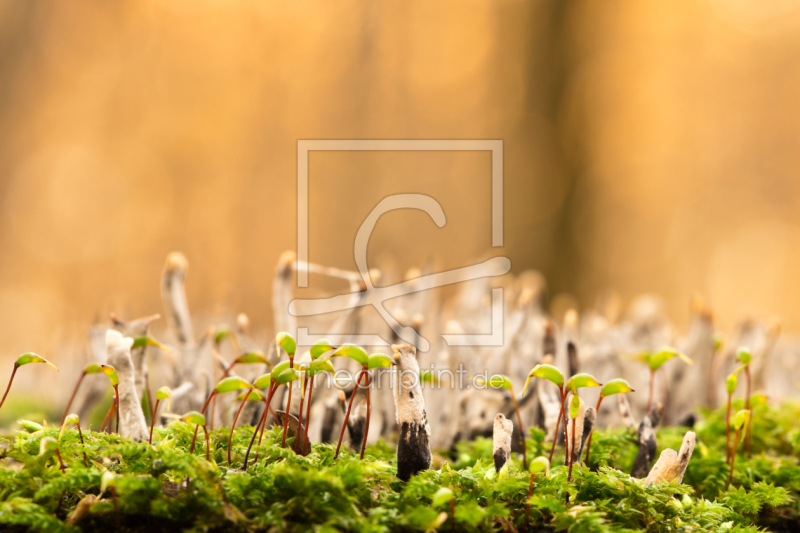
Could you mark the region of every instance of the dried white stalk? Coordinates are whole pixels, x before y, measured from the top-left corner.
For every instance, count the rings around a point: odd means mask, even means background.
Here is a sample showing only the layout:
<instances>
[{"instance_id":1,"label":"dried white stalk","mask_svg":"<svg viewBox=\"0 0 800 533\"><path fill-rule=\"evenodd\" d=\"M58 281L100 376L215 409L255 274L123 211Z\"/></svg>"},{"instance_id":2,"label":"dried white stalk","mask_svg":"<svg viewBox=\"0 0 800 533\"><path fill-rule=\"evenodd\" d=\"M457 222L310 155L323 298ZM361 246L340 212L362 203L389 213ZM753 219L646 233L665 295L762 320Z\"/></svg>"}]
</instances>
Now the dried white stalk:
<instances>
[{"instance_id":1,"label":"dried white stalk","mask_svg":"<svg viewBox=\"0 0 800 533\"><path fill-rule=\"evenodd\" d=\"M585 444L594 427L596 420L596 411L594 407L587 407L584 414L583 428L579 446L573 456L573 462L580 466L580 458L582 455Z\"/></svg>"},{"instance_id":2,"label":"dried white stalk","mask_svg":"<svg viewBox=\"0 0 800 533\"><path fill-rule=\"evenodd\" d=\"M638 437L639 447L632 470L631 476L635 478L644 478L650 469L657 449L656 433L656 429L660 421L663 410L663 406L659 403L648 414L640 424L638 431ZM620 394L617 396L624 396Z\"/></svg>"},{"instance_id":3,"label":"dried white stalk","mask_svg":"<svg viewBox=\"0 0 800 533\"><path fill-rule=\"evenodd\" d=\"M511 442L513 431L513 423L509 420L500 412L494 419L493 434L493 457L496 470L499 471L506 463L510 457L511 447Z\"/></svg>"},{"instance_id":4,"label":"dried white stalk","mask_svg":"<svg viewBox=\"0 0 800 533\"><path fill-rule=\"evenodd\" d=\"M630 405L625 394L617 394L618 405L620 413L622 417L624 425L629 429L635 427L635 421L631 413Z\"/></svg>"},{"instance_id":5,"label":"dried white stalk","mask_svg":"<svg viewBox=\"0 0 800 533\"><path fill-rule=\"evenodd\" d=\"M411 476L430 467L431 455L429 444L431 431L427 420L424 401L419 379L419 367L416 357L416 348L407 344L401 345L392 345L396 367L396 378L394 386L394 393L397 423L400 427L400 435L397 450L397 477L405 481L409 480Z\"/></svg>"},{"instance_id":6,"label":"dried white stalk","mask_svg":"<svg viewBox=\"0 0 800 533\"><path fill-rule=\"evenodd\" d=\"M683 478L694 448L696 439L695 433L690 431L685 434L680 451L677 453L672 449L664 449L662 453L645 480L645 485L648 486L658 483L666 482L669 483L676 480L678 484L682 483Z\"/></svg>"},{"instance_id":7,"label":"dried white stalk","mask_svg":"<svg viewBox=\"0 0 800 533\"><path fill-rule=\"evenodd\" d=\"M106 334L106 341L108 353L108 361L115 369L119 379L118 390L119 394L120 434L138 441L148 439L148 430L141 404L135 385L134 369L130 354L130 350L134 339L124 336L116 330L108 330Z\"/></svg>"}]
</instances>

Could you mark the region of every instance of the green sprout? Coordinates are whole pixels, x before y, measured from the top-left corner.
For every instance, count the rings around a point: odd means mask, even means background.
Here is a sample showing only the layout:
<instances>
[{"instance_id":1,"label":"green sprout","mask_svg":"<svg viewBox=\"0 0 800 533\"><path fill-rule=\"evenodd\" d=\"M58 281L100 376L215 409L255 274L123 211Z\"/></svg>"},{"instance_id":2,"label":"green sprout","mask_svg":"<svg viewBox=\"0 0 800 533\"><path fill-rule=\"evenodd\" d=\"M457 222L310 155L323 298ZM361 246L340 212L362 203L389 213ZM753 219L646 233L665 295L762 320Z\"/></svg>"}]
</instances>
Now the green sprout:
<instances>
[{"instance_id":1,"label":"green sprout","mask_svg":"<svg viewBox=\"0 0 800 533\"><path fill-rule=\"evenodd\" d=\"M634 392L634 391L626 380L620 378L616 378L608 381L601 389L599 398L595 410L599 417L599 412L600 406L604 398L616 394ZM587 439L586 447L585 462L588 464L590 454L590 450L594 429L593 427Z\"/></svg>"},{"instance_id":2,"label":"green sprout","mask_svg":"<svg viewBox=\"0 0 800 533\"><path fill-rule=\"evenodd\" d=\"M567 482L571 481L571 475L573 467L576 435L576 420L580 405L580 400L578 394L578 389L582 388L602 386L594 377L586 373L580 373L570 378L566 385L566 389L573 392L573 396L570 405L570 416L572 419L572 434L571 445L566 443L569 468ZM566 438L566 424L565 426L565 440Z\"/></svg>"},{"instance_id":3,"label":"green sprout","mask_svg":"<svg viewBox=\"0 0 800 533\"><path fill-rule=\"evenodd\" d=\"M225 370L222 377L224 378L228 376L234 367L239 364L262 364L267 365L268 369L272 367L264 353L256 350L251 352L246 352L235 359Z\"/></svg>"},{"instance_id":4,"label":"green sprout","mask_svg":"<svg viewBox=\"0 0 800 533\"><path fill-rule=\"evenodd\" d=\"M159 388L156 394L156 399L153 411L154 415L157 413L158 405L160 401L166 399L167 401L167 412L169 412L172 393L170 387L164 386ZM155 423L155 416L153 416L151 422L151 428L148 441L152 446L152 441L153 431Z\"/></svg>"},{"instance_id":5,"label":"green sprout","mask_svg":"<svg viewBox=\"0 0 800 533\"><path fill-rule=\"evenodd\" d=\"M116 407L116 433L119 434L119 428L120 416L119 409L120 411L119 389L118 391L119 379L117 373L113 366L107 365L101 365L101 370L108 376L115 393L115 399L113 408ZM110 424L109 426L109 432L110 430Z\"/></svg>"},{"instance_id":6,"label":"green sprout","mask_svg":"<svg viewBox=\"0 0 800 533\"><path fill-rule=\"evenodd\" d=\"M293 337L289 333L281 332L276 335L276 343L278 347L278 351L280 354L280 348L283 348L289 358L289 368L293 370L293 361L297 346ZM288 427L288 416L291 403L293 378L288 381L288 396L286 406L286 415L284 419L282 445L281 447L285 447L286 438Z\"/></svg>"},{"instance_id":7,"label":"green sprout","mask_svg":"<svg viewBox=\"0 0 800 533\"><path fill-rule=\"evenodd\" d=\"M523 426L517 400L510 379L504 375L498 374L493 376L487 381L477 378L473 380L479 385L484 385L498 389L504 389L510 391L511 396L514 404L519 426L519 430L523 447L523 466L527 469L528 465L525 438L525 430Z\"/></svg>"},{"instance_id":8,"label":"green sprout","mask_svg":"<svg viewBox=\"0 0 800 533\"><path fill-rule=\"evenodd\" d=\"M531 505L530 502L533 492L535 474L544 472L546 478L550 476L550 461L546 458L541 456L534 459L530 464L530 468L528 494L525 519L526 528L529 523L530 509Z\"/></svg>"},{"instance_id":9,"label":"green sprout","mask_svg":"<svg viewBox=\"0 0 800 533\"><path fill-rule=\"evenodd\" d=\"M310 419L311 399L315 378L319 373L328 372L333 376L335 385L338 387L338 383L336 380L335 369L331 363L326 359L318 359L320 355L332 349L323 338L324 343L329 349L322 351L318 351L315 358L314 349L312 345L312 357L314 359L305 369L305 381L308 386L308 393L306 411L306 421L303 438L303 442L298 449L303 450L308 439L308 431ZM302 409L303 403L301 400L300 421L300 427L302 427ZM322 341L317 341L316 344Z\"/></svg>"},{"instance_id":10,"label":"green sprout","mask_svg":"<svg viewBox=\"0 0 800 533\"><path fill-rule=\"evenodd\" d=\"M313 343L310 349L310 355L312 359L312 365L323 355L328 352L337 350L327 339L319 339ZM306 410L306 423L303 441L307 442L307 436L310 419L311 402L316 372L307 374L307 379L303 386L308 388L308 396ZM329 372L335 376L335 371L331 364ZM300 419L302 423L302 410L301 408ZM302 450L305 443L299 448ZM305 398L305 391L302 396Z\"/></svg>"},{"instance_id":11,"label":"green sprout","mask_svg":"<svg viewBox=\"0 0 800 533\"><path fill-rule=\"evenodd\" d=\"M373 369L390 367L395 365L394 359L384 354L378 353L369 355L359 346L351 344L345 344L338 348L334 352L328 359L335 357L347 357L354 360L359 363L362 367L357 377L354 389L351 395L341 430L334 458L336 460L339 454L345 428L349 418L352 406L357 390L360 385L362 377L366 377L366 385L365 390L367 411L366 416L366 421L362 443L360 451L360 459L364 459L365 448L368 435L370 418L370 377L368 371Z\"/></svg>"},{"instance_id":12,"label":"green sprout","mask_svg":"<svg viewBox=\"0 0 800 533\"><path fill-rule=\"evenodd\" d=\"M191 443L190 454L193 454L195 446L198 428L202 426L204 430L206 445L206 460L210 460L210 444L209 435L206 426L206 420L204 415L196 411L191 411L181 417L181 420L190 424L195 424L195 429L194 436Z\"/></svg>"},{"instance_id":13,"label":"green sprout","mask_svg":"<svg viewBox=\"0 0 800 533\"><path fill-rule=\"evenodd\" d=\"M148 346L155 346L168 353L171 353L171 349L152 337L145 335L143 336L135 337L132 344L131 349L141 348Z\"/></svg>"},{"instance_id":14,"label":"green sprout","mask_svg":"<svg viewBox=\"0 0 800 533\"><path fill-rule=\"evenodd\" d=\"M40 447L39 456L47 458L51 452L55 454L58 460L60 469L63 473L66 468L59 450L59 442L51 437L43 437L40 442Z\"/></svg>"},{"instance_id":15,"label":"green sprout","mask_svg":"<svg viewBox=\"0 0 800 533\"><path fill-rule=\"evenodd\" d=\"M204 415L211 402L216 395L252 387L251 384L242 378L237 376L233 376L222 379L218 382L214 389L209 395L200 413L200 414ZM194 432L192 450L194 447L194 443L199 429L199 425L197 425ZM204 430L206 427L204 424Z\"/></svg>"},{"instance_id":16,"label":"green sprout","mask_svg":"<svg viewBox=\"0 0 800 533\"><path fill-rule=\"evenodd\" d=\"M749 425L751 414L751 410L745 409L737 412L733 423L735 430L735 435L733 443L733 447L730 464L730 469L728 487L732 484L736 452L737 444L740 440L740 434L742 442L744 440L745 434Z\"/></svg>"},{"instance_id":17,"label":"green sprout","mask_svg":"<svg viewBox=\"0 0 800 533\"><path fill-rule=\"evenodd\" d=\"M746 347L740 347L737 351L736 356L744 370L745 378L745 391L744 410L751 410L750 397L751 399L751 381L750 364L752 357L750 350ZM746 450L749 458L751 451L751 436L749 427L745 429L747 439L745 443Z\"/></svg>"},{"instance_id":18,"label":"green sprout","mask_svg":"<svg viewBox=\"0 0 800 533\"><path fill-rule=\"evenodd\" d=\"M84 466L88 468L88 460L85 449L85 445L79 421L79 418L77 414L71 414L64 418L62 422L58 440L60 441L67 427L68 426L74 423L76 425L80 440L83 453L84 461Z\"/></svg>"},{"instance_id":19,"label":"green sprout","mask_svg":"<svg viewBox=\"0 0 800 533\"><path fill-rule=\"evenodd\" d=\"M566 436L566 416L564 412L564 403L565 399L564 384L564 379L563 375L555 366L547 364L537 364L530 372L526 380L522 393L523 397L532 378L536 377L546 379L559 387L561 408L557 419L557 423L553 438L553 442L548 460L551 463L558 437L559 426L563 413L565 434Z\"/></svg>"},{"instance_id":20,"label":"green sprout","mask_svg":"<svg viewBox=\"0 0 800 533\"><path fill-rule=\"evenodd\" d=\"M2 408L18 368L29 363L43 363L53 368L58 371L57 367L42 357L34 353L25 353L17 358L14 364L14 367L6 390L0 403L0 408Z\"/></svg>"},{"instance_id":21,"label":"green sprout","mask_svg":"<svg viewBox=\"0 0 800 533\"><path fill-rule=\"evenodd\" d=\"M730 428L731 407L732 403L732 397L736 390L738 385L738 374L744 367L741 366L726 378L727 407L726 410L726 463L730 463L731 457Z\"/></svg>"},{"instance_id":22,"label":"green sprout","mask_svg":"<svg viewBox=\"0 0 800 533\"><path fill-rule=\"evenodd\" d=\"M102 373L101 365L94 363L87 365L78 380L65 408L64 412L62 416L61 423L63 425L72 403L82 381L86 375L91 374Z\"/></svg>"},{"instance_id":23,"label":"green sprout","mask_svg":"<svg viewBox=\"0 0 800 533\"><path fill-rule=\"evenodd\" d=\"M656 352L642 354L639 358L649 366L650 371L649 390L648 395L647 410L648 414L652 408L652 404L654 389L655 373L661 366L672 358L677 357L689 365L694 365L693 361L681 352L672 348L664 348Z\"/></svg>"}]
</instances>

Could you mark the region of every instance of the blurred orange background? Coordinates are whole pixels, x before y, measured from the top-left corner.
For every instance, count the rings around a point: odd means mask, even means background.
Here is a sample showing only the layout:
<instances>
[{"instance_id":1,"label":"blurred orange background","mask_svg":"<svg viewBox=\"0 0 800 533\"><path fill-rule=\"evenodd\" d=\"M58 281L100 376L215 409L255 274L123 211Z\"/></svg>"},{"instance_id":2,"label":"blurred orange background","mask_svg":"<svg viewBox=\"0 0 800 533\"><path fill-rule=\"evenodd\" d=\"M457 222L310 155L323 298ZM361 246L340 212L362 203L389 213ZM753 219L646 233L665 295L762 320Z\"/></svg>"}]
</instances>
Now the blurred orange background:
<instances>
[{"instance_id":1,"label":"blurred orange background","mask_svg":"<svg viewBox=\"0 0 800 533\"><path fill-rule=\"evenodd\" d=\"M516 272L533 268L545 274L552 299L589 307L602 289L615 288L626 302L642 292L658 293L678 325L686 323L691 295L704 294L724 328L746 313L779 318L786 332L800 327L800 60L800 4L794 1L686 0L665 2L539 1L238 1L206 0L25 2L2 0L0 10L0 354L6 362L30 349L64 363L70 354L82 352L88 326L113 311L125 319L161 311L159 277L167 252L180 249L189 258L188 298L192 309L207 315L247 312L253 323L269 329L272 271L281 252L296 247L296 148L298 139L500 139L504 140L505 247L490 249L490 159L488 153L312 153L310 161L310 259L328 265L354 269L353 238L364 216L388 193L415 192L433 195L444 207L448 225L438 230L422 212L399 212L383 217L371 238L368 258L377 266L387 257L405 269L435 258L440 269L464 266L489 255L508 255Z\"/></svg>"}]
</instances>

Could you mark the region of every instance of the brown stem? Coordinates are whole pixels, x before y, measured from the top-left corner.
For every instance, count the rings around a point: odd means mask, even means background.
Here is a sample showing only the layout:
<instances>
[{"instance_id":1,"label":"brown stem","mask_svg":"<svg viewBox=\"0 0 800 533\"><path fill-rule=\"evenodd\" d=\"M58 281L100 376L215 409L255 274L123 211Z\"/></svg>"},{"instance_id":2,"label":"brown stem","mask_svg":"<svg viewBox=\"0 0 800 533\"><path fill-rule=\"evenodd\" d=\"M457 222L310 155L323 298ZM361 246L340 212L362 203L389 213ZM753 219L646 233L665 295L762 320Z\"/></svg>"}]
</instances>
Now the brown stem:
<instances>
[{"instance_id":1,"label":"brown stem","mask_svg":"<svg viewBox=\"0 0 800 533\"><path fill-rule=\"evenodd\" d=\"M558 387L560 388L561 402L561 409L558 415L557 419L557 423L556 427L554 431L553 442L550 453L549 457L549 461L552 462L552 460L558 437L558 432L560 425L564 406L563 399L564 401L563 394L563 387Z\"/></svg>"},{"instance_id":2,"label":"brown stem","mask_svg":"<svg viewBox=\"0 0 800 533\"><path fill-rule=\"evenodd\" d=\"M587 447L585 457L585 461L588 468L589 459L589 455L592 439L594 429L594 425L593 425L588 437L588 440L586 446ZM601 395L599 398L595 411L599 416L599 410L602 400L605 398Z\"/></svg>"},{"instance_id":3,"label":"brown stem","mask_svg":"<svg viewBox=\"0 0 800 533\"><path fill-rule=\"evenodd\" d=\"M308 378L304 382L300 405L298 423L298 428L297 433L294 444L294 450L297 455L298 446L301 440L301 435L302 431L303 411L304 403L307 391L308 383ZM301 446L301 453L303 449Z\"/></svg>"},{"instance_id":4,"label":"brown stem","mask_svg":"<svg viewBox=\"0 0 800 533\"><path fill-rule=\"evenodd\" d=\"M113 387L115 391L116 405L116 432L119 436L120 411L120 404L118 386Z\"/></svg>"},{"instance_id":5,"label":"brown stem","mask_svg":"<svg viewBox=\"0 0 800 533\"><path fill-rule=\"evenodd\" d=\"M732 398L732 394L728 394L727 400L726 421L726 463L730 463L731 457L730 434L730 419Z\"/></svg>"},{"instance_id":6,"label":"brown stem","mask_svg":"<svg viewBox=\"0 0 800 533\"><path fill-rule=\"evenodd\" d=\"M201 411L201 414L204 414L209 405L211 401L217 394L216 390L213 390L207 399ZM200 427L196 425L192 441L192 451L193 451L196 438Z\"/></svg>"},{"instance_id":7,"label":"brown stem","mask_svg":"<svg viewBox=\"0 0 800 533\"><path fill-rule=\"evenodd\" d=\"M151 428L149 435L149 439L148 443L152 445L152 439L155 421L155 416L152 417ZM160 400L157 398L154 405L154 410L153 410L154 416L157 410L158 404Z\"/></svg>"},{"instance_id":8,"label":"brown stem","mask_svg":"<svg viewBox=\"0 0 800 533\"><path fill-rule=\"evenodd\" d=\"M7 388L3 396L2 400L0 400L0 408L1 408L5 401L7 395L9 391L14 377L17 370L19 366L15 363Z\"/></svg>"},{"instance_id":9,"label":"brown stem","mask_svg":"<svg viewBox=\"0 0 800 533\"><path fill-rule=\"evenodd\" d=\"M109 489L111 493L112 497L113 507L114 507L117 530L121 530L121 519L118 506L116 491L115 487L111 486Z\"/></svg>"},{"instance_id":10,"label":"brown stem","mask_svg":"<svg viewBox=\"0 0 800 533\"><path fill-rule=\"evenodd\" d=\"M650 372L649 388L647 405L646 414L649 413L652 407L653 394L654 390L654 382L655 370L651 369Z\"/></svg>"},{"instance_id":11,"label":"brown stem","mask_svg":"<svg viewBox=\"0 0 800 533\"><path fill-rule=\"evenodd\" d=\"M739 429L736 429L734 438L733 447L730 464L730 468L728 488L732 483L732 479L733 477L735 460L737 445L739 438Z\"/></svg>"},{"instance_id":12,"label":"brown stem","mask_svg":"<svg viewBox=\"0 0 800 533\"><path fill-rule=\"evenodd\" d=\"M231 426L228 443L228 448L227 453L229 465L231 464L231 453L232 437L236 423L244 406L250 395L253 391L252 387L247 393L238 410Z\"/></svg>"},{"instance_id":13,"label":"brown stem","mask_svg":"<svg viewBox=\"0 0 800 533\"><path fill-rule=\"evenodd\" d=\"M148 407L150 411L151 421L151 425L155 422L156 410L155 405L153 401L154 396L153 396L149 380L149 373L145 372L144 377L146 394L147 392Z\"/></svg>"},{"instance_id":14,"label":"brown stem","mask_svg":"<svg viewBox=\"0 0 800 533\"><path fill-rule=\"evenodd\" d=\"M261 426L265 426L268 413L268 409L272 398L277 387L277 383L272 383L269 390L268 396L266 402L266 406L263 414L259 423L254 430L253 436L246 452L243 467L246 472L248 460L250 452L255 441L256 434L260 433L258 430L259 426ZM263 427L262 427L262 431L261 435L263 435ZM259 446L261 441L259 437Z\"/></svg>"},{"instance_id":15,"label":"brown stem","mask_svg":"<svg viewBox=\"0 0 800 533\"><path fill-rule=\"evenodd\" d=\"M288 382L288 396L286 406L283 428L283 434L281 448L284 448L287 435L288 425L288 421L290 413L292 391L293 385L293 381ZM289 358L290 368L293 368L293 358L291 355Z\"/></svg>"},{"instance_id":16,"label":"brown stem","mask_svg":"<svg viewBox=\"0 0 800 533\"><path fill-rule=\"evenodd\" d=\"M523 426L519 409L518 403L512 389L511 393L515 408L516 413L518 420L523 449L523 464L525 469L527 470L527 463L526 440L525 431Z\"/></svg>"},{"instance_id":17,"label":"brown stem","mask_svg":"<svg viewBox=\"0 0 800 533\"><path fill-rule=\"evenodd\" d=\"M115 398L112 402L111 406L104 419L100 429L100 433L104 431L107 424L114 411L116 404L116 400Z\"/></svg>"},{"instance_id":18,"label":"brown stem","mask_svg":"<svg viewBox=\"0 0 800 533\"><path fill-rule=\"evenodd\" d=\"M88 459L85 450L85 445L81 429L79 422L76 422L76 426L79 433L79 437L81 442L83 455L84 457L84 463L85 467L88 467Z\"/></svg>"},{"instance_id":19,"label":"brown stem","mask_svg":"<svg viewBox=\"0 0 800 533\"><path fill-rule=\"evenodd\" d=\"M569 464L568 477L567 481L570 482L573 467L574 457L575 444L576 430L576 418L572 418L572 433L571 446L568 446L569 450L568 454L569 458Z\"/></svg>"},{"instance_id":20,"label":"brown stem","mask_svg":"<svg viewBox=\"0 0 800 533\"><path fill-rule=\"evenodd\" d=\"M364 459L365 447L366 446L369 428L370 416L370 377L368 373L365 374L366 380L366 390L365 388L367 406L366 421L362 443L360 455L360 459L363 460Z\"/></svg>"},{"instance_id":21,"label":"brown stem","mask_svg":"<svg viewBox=\"0 0 800 533\"><path fill-rule=\"evenodd\" d=\"M308 442L308 433L310 417L311 402L311 398L313 390L314 382L314 376L310 377L310 382L308 396L306 411L306 424L304 432L303 444L302 445L301 450L304 450L307 442Z\"/></svg>"},{"instance_id":22,"label":"brown stem","mask_svg":"<svg viewBox=\"0 0 800 533\"><path fill-rule=\"evenodd\" d=\"M70 406L73 401L79 387L86 374L84 372L80 376L72 393L69 399L61 419L60 425L63 425L65 419L68 414Z\"/></svg>"},{"instance_id":23,"label":"brown stem","mask_svg":"<svg viewBox=\"0 0 800 533\"><path fill-rule=\"evenodd\" d=\"M56 448L55 453L58 459L59 463L60 470L64 473L66 468L59 450L60 449Z\"/></svg>"},{"instance_id":24,"label":"brown stem","mask_svg":"<svg viewBox=\"0 0 800 533\"><path fill-rule=\"evenodd\" d=\"M349 401L348 407L340 433L336 451L334 457L335 461L338 457L343 437L344 432L348 421L352 406L353 401L361 381L361 379L365 372L364 372L363 367L359 374L354 388Z\"/></svg>"}]
</instances>

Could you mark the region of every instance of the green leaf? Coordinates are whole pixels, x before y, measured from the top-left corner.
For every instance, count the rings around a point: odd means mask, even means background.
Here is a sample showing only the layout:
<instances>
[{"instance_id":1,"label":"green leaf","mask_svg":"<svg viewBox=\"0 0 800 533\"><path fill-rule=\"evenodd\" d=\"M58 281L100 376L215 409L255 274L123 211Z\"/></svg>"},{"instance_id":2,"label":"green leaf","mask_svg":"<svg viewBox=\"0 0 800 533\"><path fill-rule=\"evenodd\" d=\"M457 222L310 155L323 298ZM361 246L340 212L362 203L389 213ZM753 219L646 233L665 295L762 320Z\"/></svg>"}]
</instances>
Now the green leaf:
<instances>
[{"instance_id":1,"label":"green leaf","mask_svg":"<svg viewBox=\"0 0 800 533\"><path fill-rule=\"evenodd\" d=\"M569 390L575 391L577 389L582 388L602 386L594 377L587 373L580 373L571 377L567 383L566 388Z\"/></svg>"},{"instance_id":2,"label":"green leaf","mask_svg":"<svg viewBox=\"0 0 800 533\"><path fill-rule=\"evenodd\" d=\"M369 355L368 360L367 369L383 368L388 367L394 366L394 360L386 354L379 353Z\"/></svg>"},{"instance_id":3,"label":"green leaf","mask_svg":"<svg viewBox=\"0 0 800 533\"><path fill-rule=\"evenodd\" d=\"M58 368L44 358L34 353L30 352L19 356L15 363L17 367L32 363L43 363L53 368L58 372Z\"/></svg>"},{"instance_id":4,"label":"green leaf","mask_svg":"<svg viewBox=\"0 0 800 533\"><path fill-rule=\"evenodd\" d=\"M255 389L262 389L270 387L272 382L272 374L268 373L260 376L253 382L252 387Z\"/></svg>"},{"instance_id":5,"label":"green leaf","mask_svg":"<svg viewBox=\"0 0 800 533\"><path fill-rule=\"evenodd\" d=\"M117 387L119 383L119 379L116 371L113 366L109 365L101 365L102 372L108 376L111 383L113 387Z\"/></svg>"},{"instance_id":6,"label":"green leaf","mask_svg":"<svg viewBox=\"0 0 800 533\"><path fill-rule=\"evenodd\" d=\"M431 370L427 369L421 369L419 373L419 377L420 383L438 384L439 380L436 376Z\"/></svg>"},{"instance_id":7,"label":"green leaf","mask_svg":"<svg viewBox=\"0 0 800 533\"><path fill-rule=\"evenodd\" d=\"M547 379L559 387L562 387L564 383L564 378L562 374L555 366L547 364L537 364L530 372L524 385L522 394L523 396L531 379L535 377Z\"/></svg>"},{"instance_id":8,"label":"green leaf","mask_svg":"<svg viewBox=\"0 0 800 533\"><path fill-rule=\"evenodd\" d=\"M310 352L311 357L315 360L327 352L336 349L329 342L327 339L321 339L313 343L311 347Z\"/></svg>"},{"instance_id":9,"label":"green leaf","mask_svg":"<svg viewBox=\"0 0 800 533\"><path fill-rule=\"evenodd\" d=\"M289 361L283 361L274 366L271 375L273 380L285 370L289 368L293 364Z\"/></svg>"},{"instance_id":10,"label":"green leaf","mask_svg":"<svg viewBox=\"0 0 800 533\"><path fill-rule=\"evenodd\" d=\"M550 465L549 461L546 457L540 456L532 460L529 466L530 472L535 473L545 472L545 476L549 478L550 472Z\"/></svg>"},{"instance_id":11,"label":"green leaf","mask_svg":"<svg viewBox=\"0 0 800 533\"><path fill-rule=\"evenodd\" d=\"M224 339L224 338L232 334L231 329L227 326L222 326L214 333L214 344L220 344Z\"/></svg>"},{"instance_id":12,"label":"green leaf","mask_svg":"<svg viewBox=\"0 0 800 533\"><path fill-rule=\"evenodd\" d=\"M672 358L677 357L689 365L693 365L693 361L685 355L678 351L672 348L665 348L656 353L646 355L646 361L651 369L652 370L656 370Z\"/></svg>"},{"instance_id":13,"label":"green leaf","mask_svg":"<svg viewBox=\"0 0 800 533\"><path fill-rule=\"evenodd\" d=\"M740 442L744 441L744 437L746 432L747 425L749 422L751 413L750 410L739 410L735 416L734 421L734 428L737 430L741 430L741 438Z\"/></svg>"},{"instance_id":14,"label":"green leaf","mask_svg":"<svg viewBox=\"0 0 800 533\"><path fill-rule=\"evenodd\" d=\"M726 378L726 391L728 395L732 395L735 392L738 385L738 379L737 375L738 371L733 373Z\"/></svg>"},{"instance_id":15,"label":"green leaf","mask_svg":"<svg viewBox=\"0 0 800 533\"><path fill-rule=\"evenodd\" d=\"M317 359L306 366L306 372L308 377L312 377L324 372L330 372L334 377L334 381L336 378L335 373L335 369L330 361L326 359ZM338 388L338 382L337 385Z\"/></svg>"},{"instance_id":16,"label":"green leaf","mask_svg":"<svg viewBox=\"0 0 800 533\"><path fill-rule=\"evenodd\" d=\"M755 408L763 406L767 404L768 399L766 395L760 394L756 394L751 397L750 402L751 408Z\"/></svg>"},{"instance_id":17,"label":"green leaf","mask_svg":"<svg viewBox=\"0 0 800 533\"><path fill-rule=\"evenodd\" d=\"M275 379L276 383L280 385L283 385L295 380L299 379L299 375L295 368L289 368L280 373Z\"/></svg>"},{"instance_id":18,"label":"green leaf","mask_svg":"<svg viewBox=\"0 0 800 533\"><path fill-rule=\"evenodd\" d=\"M251 384L242 378L237 376L232 376L222 380L216 385L215 390L216 393L220 394L233 391L251 387Z\"/></svg>"},{"instance_id":19,"label":"green leaf","mask_svg":"<svg viewBox=\"0 0 800 533\"><path fill-rule=\"evenodd\" d=\"M58 447L58 442L54 439L50 437L43 437L40 442L40 448L39 455L41 456L49 452L56 450Z\"/></svg>"},{"instance_id":20,"label":"green leaf","mask_svg":"<svg viewBox=\"0 0 800 533\"><path fill-rule=\"evenodd\" d=\"M266 357L263 352L255 351L246 353L240 356L236 360L236 364L257 364L259 363L268 365L269 363Z\"/></svg>"},{"instance_id":21,"label":"green leaf","mask_svg":"<svg viewBox=\"0 0 800 533\"><path fill-rule=\"evenodd\" d=\"M87 365L84 370L84 374L90 374L101 373L102 369L100 364L93 363L88 365Z\"/></svg>"},{"instance_id":22,"label":"green leaf","mask_svg":"<svg viewBox=\"0 0 800 533\"><path fill-rule=\"evenodd\" d=\"M294 356L297 347L294 339L289 333L285 332L279 332L276 337L276 344L280 346L287 354L290 358Z\"/></svg>"},{"instance_id":23,"label":"green leaf","mask_svg":"<svg viewBox=\"0 0 800 533\"><path fill-rule=\"evenodd\" d=\"M170 388L166 386L163 386L157 390L156 397L159 401L166 399L167 401L167 412L171 411L170 410L171 398L172 394Z\"/></svg>"},{"instance_id":24,"label":"green leaf","mask_svg":"<svg viewBox=\"0 0 800 533\"><path fill-rule=\"evenodd\" d=\"M453 492L450 488L442 487L433 495L432 500L432 507L436 508L441 506L444 504L449 504L450 500L452 500L454 496Z\"/></svg>"},{"instance_id":25,"label":"green leaf","mask_svg":"<svg viewBox=\"0 0 800 533\"><path fill-rule=\"evenodd\" d=\"M247 398L247 401L260 401L265 399L265 396L259 391L254 389L250 389L252 390L245 391L238 395L236 399L239 401L245 401L245 398Z\"/></svg>"},{"instance_id":26,"label":"green leaf","mask_svg":"<svg viewBox=\"0 0 800 533\"><path fill-rule=\"evenodd\" d=\"M348 357L358 362L363 368L369 363L369 355L359 346L352 344L345 344L334 351L330 358L335 357Z\"/></svg>"},{"instance_id":27,"label":"green leaf","mask_svg":"<svg viewBox=\"0 0 800 533\"><path fill-rule=\"evenodd\" d=\"M182 420L189 423L194 424L201 426L206 426L206 420L204 415L196 411L192 411L187 413L181 417L181 421Z\"/></svg>"},{"instance_id":28,"label":"green leaf","mask_svg":"<svg viewBox=\"0 0 800 533\"><path fill-rule=\"evenodd\" d=\"M135 338L132 345L132 349L139 348L147 346L154 346L158 347L164 351L169 353L171 352L170 348L169 348L150 336L140 336Z\"/></svg>"},{"instance_id":29,"label":"green leaf","mask_svg":"<svg viewBox=\"0 0 800 533\"><path fill-rule=\"evenodd\" d=\"M635 391L631 387L627 381L621 378L617 378L610 380L605 384L603 386L600 393L601 398L620 393L624 393L633 392Z\"/></svg>"},{"instance_id":30,"label":"green leaf","mask_svg":"<svg viewBox=\"0 0 800 533\"><path fill-rule=\"evenodd\" d=\"M744 365L748 365L752 358L749 348L745 347L742 347L737 350L736 358Z\"/></svg>"},{"instance_id":31,"label":"green leaf","mask_svg":"<svg viewBox=\"0 0 800 533\"><path fill-rule=\"evenodd\" d=\"M79 424L79 418L77 414L69 414L65 419L61 427L58 439L60 441L63 434L68 426L72 424Z\"/></svg>"},{"instance_id":32,"label":"green leaf","mask_svg":"<svg viewBox=\"0 0 800 533\"><path fill-rule=\"evenodd\" d=\"M45 428L42 425L32 421L21 419L17 420L17 422L25 431L29 433L34 433L42 430Z\"/></svg>"},{"instance_id":33,"label":"green leaf","mask_svg":"<svg viewBox=\"0 0 800 533\"><path fill-rule=\"evenodd\" d=\"M101 481L100 494L102 495L110 485L114 485L114 480L115 482L116 475L113 471L105 470L101 476Z\"/></svg>"},{"instance_id":34,"label":"green leaf","mask_svg":"<svg viewBox=\"0 0 800 533\"><path fill-rule=\"evenodd\" d=\"M580 399L577 394L573 394L570 404L569 409L571 419L576 419L579 413L580 403Z\"/></svg>"}]
</instances>

